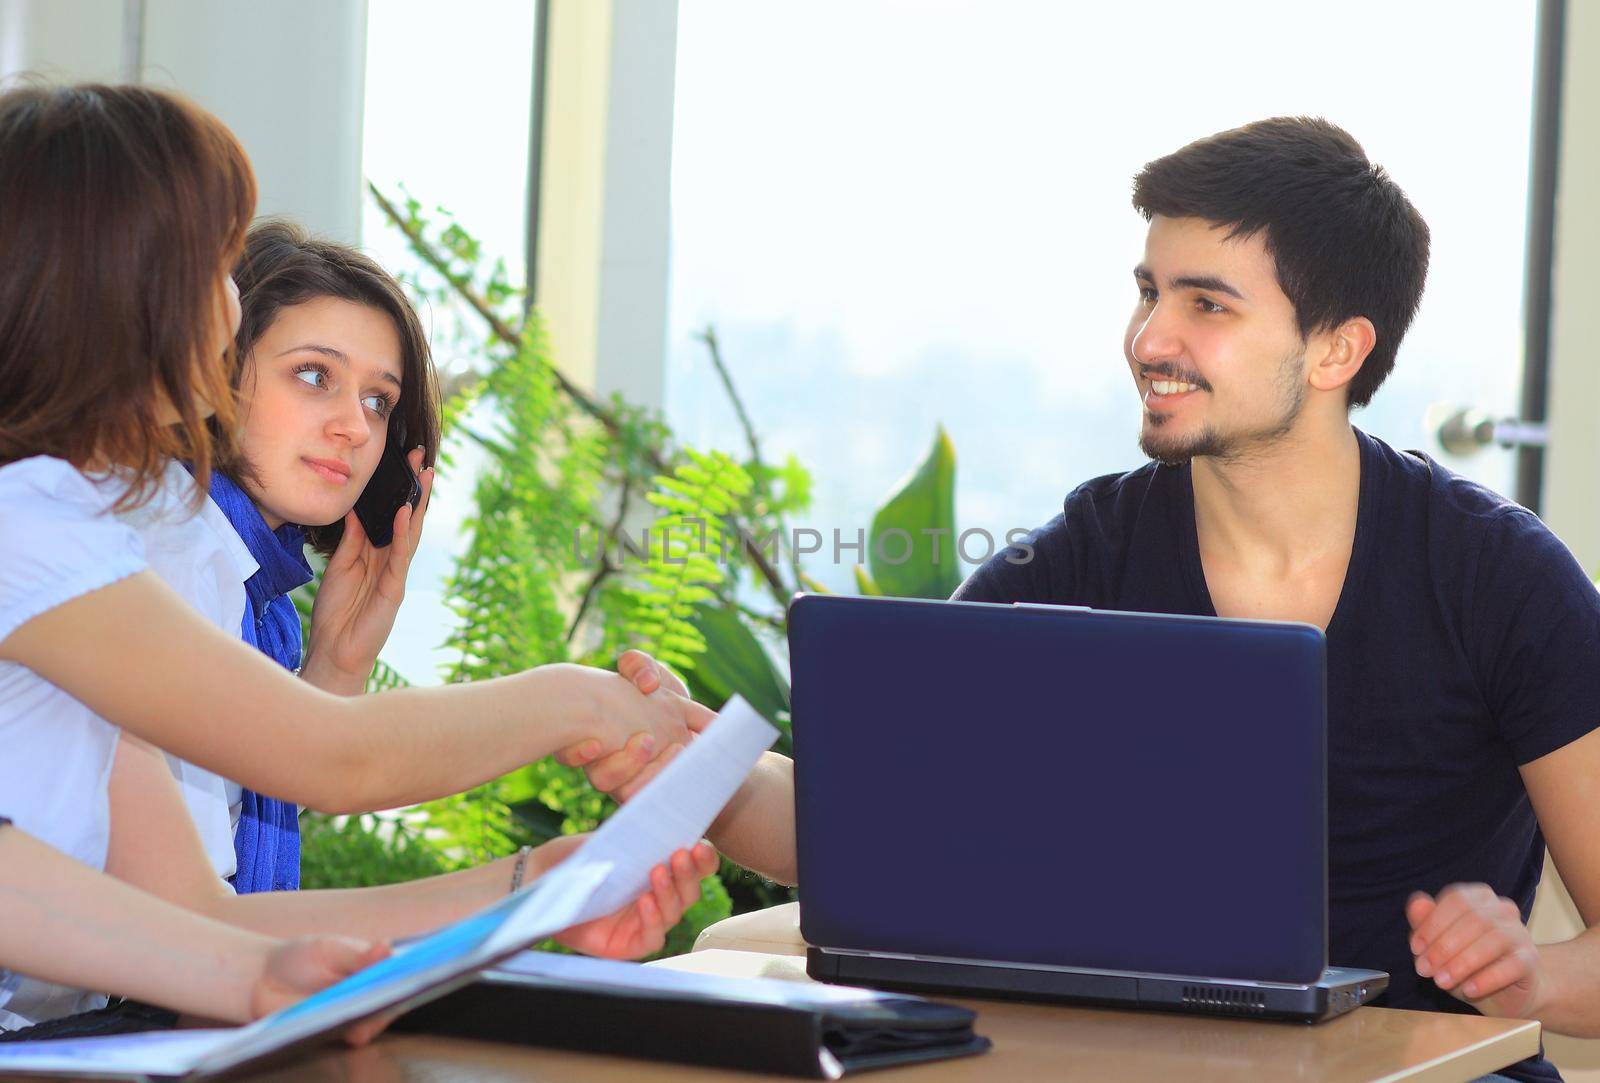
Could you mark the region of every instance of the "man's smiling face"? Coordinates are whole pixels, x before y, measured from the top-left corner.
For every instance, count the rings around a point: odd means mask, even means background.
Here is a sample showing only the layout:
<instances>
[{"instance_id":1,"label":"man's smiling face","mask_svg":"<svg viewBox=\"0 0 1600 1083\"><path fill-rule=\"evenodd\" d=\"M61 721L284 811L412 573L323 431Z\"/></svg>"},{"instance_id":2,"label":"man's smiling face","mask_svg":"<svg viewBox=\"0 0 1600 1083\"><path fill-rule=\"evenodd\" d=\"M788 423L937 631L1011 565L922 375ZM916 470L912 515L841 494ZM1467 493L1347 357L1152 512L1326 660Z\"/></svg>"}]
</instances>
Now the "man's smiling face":
<instances>
[{"instance_id":1,"label":"man's smiling face","mask_svg":"<svg viewBox=\"0 0 1600 1083\"><path fill-rule=\"evenodd\" d=\"M1228 239L1228 229L1196 218L1156 217L1150 222L1143 259L1134 272L1138 296L1124 339L1124 352L1144 407L1139 443L1149 457L1174 464L1199 456L1234 458L1284 437L1293 428L1307 395L1306 343L1298 329L1293 306L1278 284L1275 263L1261 235Z\"/></svg>"}]
</instances>

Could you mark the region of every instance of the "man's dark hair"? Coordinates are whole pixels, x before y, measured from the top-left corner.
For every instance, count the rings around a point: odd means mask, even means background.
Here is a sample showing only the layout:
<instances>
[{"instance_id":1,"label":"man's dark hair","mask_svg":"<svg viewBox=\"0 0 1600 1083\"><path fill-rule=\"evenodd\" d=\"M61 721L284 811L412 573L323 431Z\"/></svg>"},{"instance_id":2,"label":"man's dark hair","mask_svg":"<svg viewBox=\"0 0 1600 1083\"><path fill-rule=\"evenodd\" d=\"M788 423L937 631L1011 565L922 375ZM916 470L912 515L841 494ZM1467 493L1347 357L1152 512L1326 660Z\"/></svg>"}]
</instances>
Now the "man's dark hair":
<instances>
[{"instance_id":1,"label":"man's dark hair","mask_svg":"<svg viewBox=\"0 0 1600 1083\"><path fill-rule=\"evenodd\" d=\"M1349 387L1349 406L1364 406L1393 368L1400 343L1420 304L1429 260L1430 239L1427 224L1384 169L1371 163L1359 143L1340 127L1320 118L1282 117L1263 120L1201 139L1146 165L1134 179L1133 206L1145 217L1198 218L1229 229L1229 238L1261 234L1268 252L1273 256L1279 285L1292 304L1302 338L1356 317L1368 317L1377 331L1377 342Z\"/></svg>"}]
</instances>

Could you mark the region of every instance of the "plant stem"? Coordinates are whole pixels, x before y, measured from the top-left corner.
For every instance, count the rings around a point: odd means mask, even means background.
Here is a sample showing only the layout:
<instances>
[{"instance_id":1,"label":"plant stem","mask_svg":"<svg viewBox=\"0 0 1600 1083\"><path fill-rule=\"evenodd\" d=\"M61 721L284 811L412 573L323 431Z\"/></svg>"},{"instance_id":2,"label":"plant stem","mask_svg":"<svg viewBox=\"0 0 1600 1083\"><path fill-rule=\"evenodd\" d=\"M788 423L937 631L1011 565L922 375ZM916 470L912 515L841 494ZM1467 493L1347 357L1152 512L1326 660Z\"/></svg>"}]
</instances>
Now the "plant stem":
<instances>
[{"instance_id":1,"label":"plant stem","mask_svg":"<svg viewBox=\"0 0 1600 1083\"><path fill-rule=\"evenodd\" d=\"M628 511L630 487L624 478L616 520L602 538L599 567L586 586L566 636L567 643L571 643L603 581L617 570L607 555L608 547L625 522Z\"/></svg>"},{"instance_id":2,"label":"plant stem","mask_svg":"<svg viewBox=\"0 0 1600 1083\"><path fill-rule=\"evenodd\" d=\"M760 612L732 598L727 598L726 603L749 619L769 627L781 633L786 629L784 616Z\"/></svg>"},{"instance_id":3,"label":"plant stem","mask_svg":"<svg viewBox=\"0 0 1600 1083\"><path fill-rule=\"evenodd\" d=\"M370 180L367 188L382 211L406 236L413 250L448 282L451 287L484 319L496 337L513 350L520 347L520 335L496 313L463 276L455 273L421 233ZM552 366L554 377L562 391L581 409L599 422L614 435L620 431L620 425L615 416L569 380L559 369ZM654 467L663 472L668 470L667 464L655 448L646 448Z\"/></svg>"},{"instance_id":4,"label":"plant stem","mask_svg":"<svg viewBox=\"0 0 1600 1083\"><path fill-rule=\"evenodd\" d=\"M706 345L712 363L733 406L750 448L752 464L758 468L758 482L764 486L759 469L764 466L755 430L745 406L734 385L729 371L722 358L719 342L713 325L708 325L703 331L696 333L696 337Z\"/></svg>"},{"instance_id":5,"label":"plant stem","mask_svg":"<svg viewBox=\"0 0 1600 1083\"><path fill-rule=\"evenodd\" d=\"M709 324L695 336L706 345L712 363L735 411L748 443L758 492L768 498L772 496L755 428L731 377L731 373L723 359L714 326ZM789 553L791 571L798 584L800 572L799 557L788 543L791 536L786 519L780 516L777 521L780 529L780 551Z\"/></svg>"}]
</instances>

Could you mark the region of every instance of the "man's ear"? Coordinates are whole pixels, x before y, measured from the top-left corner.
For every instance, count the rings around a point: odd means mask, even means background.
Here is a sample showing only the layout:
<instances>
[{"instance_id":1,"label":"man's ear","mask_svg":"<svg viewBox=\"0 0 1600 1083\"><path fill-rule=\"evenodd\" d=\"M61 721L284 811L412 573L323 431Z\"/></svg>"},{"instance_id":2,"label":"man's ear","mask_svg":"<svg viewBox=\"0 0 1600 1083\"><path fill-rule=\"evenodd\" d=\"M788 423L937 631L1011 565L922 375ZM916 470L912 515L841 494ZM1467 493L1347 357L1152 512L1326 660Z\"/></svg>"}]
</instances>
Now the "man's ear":
<instances>
[{"instance_id":1,"label":"man's ear","mask_svg":"<svg viewBox=\"0 0 1600 1083\"><path fill-rule=\"evenodd\" d=\"M1376 328L1367 317L1352 317L1319 337L1326 343L1325 353L1313 366L1308 378L1313 387L1326 392L1347 386L1355 377L1377 342Z\"/></svg>"}]
</instances>

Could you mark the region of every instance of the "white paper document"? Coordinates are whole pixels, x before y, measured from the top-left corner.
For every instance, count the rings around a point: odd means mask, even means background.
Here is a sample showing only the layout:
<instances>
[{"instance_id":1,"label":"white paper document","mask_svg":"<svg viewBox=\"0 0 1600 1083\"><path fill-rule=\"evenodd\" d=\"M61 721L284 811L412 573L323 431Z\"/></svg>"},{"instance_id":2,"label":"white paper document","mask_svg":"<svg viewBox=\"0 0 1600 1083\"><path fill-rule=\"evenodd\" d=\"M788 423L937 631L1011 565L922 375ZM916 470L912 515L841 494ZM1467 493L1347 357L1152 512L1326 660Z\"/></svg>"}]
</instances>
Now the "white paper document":
<instances>
[{"instance_id":1,"label":"white paper document","mask_svg":"<svg viewBox=\"0 0 1600 1083\"><path fill-rule=\"evenodd\" d=\"M338 1029L377 1012L442 995L508 955L571 926L608 914L634 901L646 889L650 870L679 849L696 844L778 732L737 696L710 726L571 856L518 893L467 918L397 948L393 956L294 1005L240 1028L0 1044L0 1075L20 1072L143 1078L202 1076L225 1071L293 1044Z\"/></svg>"},{"instance_id":2,"label":"white paper document","mask_svg":"<svg viewBox=\"0 0 1600 1083\"><path fill-rule=\"evenodd\" d=\"M759 977L734 977L669 969L655 965L531 951L517 953L488 971L494 975L613 990L648 998L689 998L812 1009L822 1009L846 1004L853 1005L903 997L865 989Z\"/></svg>"},{"instance_id":3,"label":"white paper document","mask_svg":"<svg viewBox=\"0 0 1600 1083\"><path fill-rule=\"evenodd\" d=\"M577 853L584 861L608 863L613 869L582 910L578 922L612 913L647 890L650 869L666 860L673 851L695 845L746 778L762 753L777 739L778 732L741 698L734 696L704 733L692 741L655 779L618 810Z\"/></svg>"}]
</instances>

